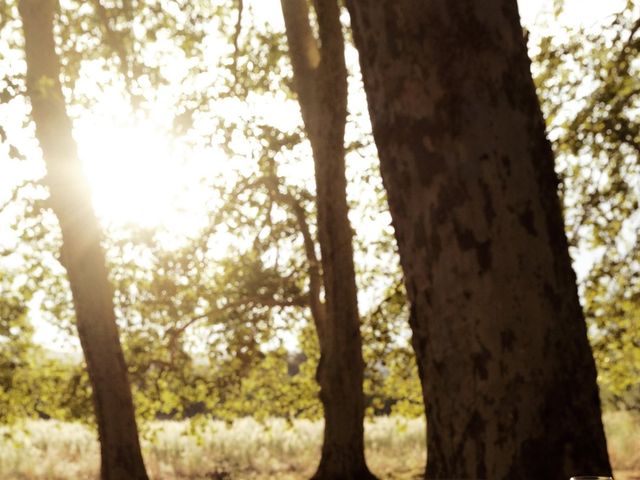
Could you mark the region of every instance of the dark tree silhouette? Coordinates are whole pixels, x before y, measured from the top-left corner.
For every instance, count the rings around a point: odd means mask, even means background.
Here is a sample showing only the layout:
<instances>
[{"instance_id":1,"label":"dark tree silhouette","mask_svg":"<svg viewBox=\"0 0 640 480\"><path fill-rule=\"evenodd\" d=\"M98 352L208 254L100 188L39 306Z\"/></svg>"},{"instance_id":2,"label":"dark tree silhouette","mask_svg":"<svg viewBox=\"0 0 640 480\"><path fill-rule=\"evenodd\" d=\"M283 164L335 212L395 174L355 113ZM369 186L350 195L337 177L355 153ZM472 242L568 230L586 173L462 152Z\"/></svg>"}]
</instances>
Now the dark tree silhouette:
<instances>
[{"instance_id":1,"label":"dark tree silhouette","mask_svg":"<svg viewBox=\"0 0 640 480\"><path fill-rule=\"evenodd\" d=\"M483 2L396 0L348 0L371 116L411 306L411 324L427 413L427 478L541 478L559 480L579 473L608 474L610 470L603 430L595 370L566 241L553 158L531 76L530 65L515 0L490 0Z\"/></svg>"},{"instance_id":2,"label":"dark tree silhouette","mask_svg":"<svg viewBox=\"0 0 640 480\"><path fill-rule=\"evenodd\" d=\"M47 168L46 182L50 192L50 203L59 221L62 233L63 243L60 259L67 272L72 292L79 335L92 387L101 448L101 479L106 480L146 480L147 476L141 454L131 393L114 313L113 294L108 278L104 254L100 244L101 231L91 205L90 192L77 153L77 148L72 136L72 123L67 114L64 97L60 82L60 63L56 50L52 27L57 0L20 0L19 7L24 32L27 67L27 90L31 103L37 138L41 147Z\"/></svg>"},{"instance_id":3,"label":"dark tree silhouette","mask_svg":"<svg viewBox=\"0 0 640 480\"><path fill-rule=\"evenodd\" d=\"M307 0L281 0L291 60L294 73L294 83L307 133L313 152L317 191L318 231L325 298L325 303L312 309L320 344L321 357L317 375L321 390L320 396L324 408L325 428L320 464L313 478L320 479L374 479L365 462L363 429L364 411L363 378L364 365L363 361L352 243L352 229L349 221L346 191L344 135L347 111L347 73L344 56L344 44L339 6L336 0L319 0L314 3L318 24L319 40L315 39L311 28Z\"/></svg>"}]
</instances>

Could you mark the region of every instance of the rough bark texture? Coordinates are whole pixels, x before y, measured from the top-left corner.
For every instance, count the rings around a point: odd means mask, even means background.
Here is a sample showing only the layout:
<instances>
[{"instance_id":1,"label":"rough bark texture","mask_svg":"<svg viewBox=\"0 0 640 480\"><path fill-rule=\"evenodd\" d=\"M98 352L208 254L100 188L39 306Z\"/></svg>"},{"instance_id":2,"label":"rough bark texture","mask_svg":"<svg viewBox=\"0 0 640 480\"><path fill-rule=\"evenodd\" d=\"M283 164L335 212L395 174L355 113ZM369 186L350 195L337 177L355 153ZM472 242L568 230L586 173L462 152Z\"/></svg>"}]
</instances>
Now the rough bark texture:
<instances>
[{"instance_id":1,"label":"rough bark texture","mask_svg":"<svg viewBox=\"0 0 640 480\"><path fill-rule=\"evenodd\" d=\"M608 474L610 470L602 426L596 375L565 237L552 155L535 91L515 0L458 1L442 0L349 0L348 4L364 77L372 123L411 304L411 325L423 388L428 424L427 478L566 479L575 474Z\"/></svg>"},{"instance_id":2,"label":"rough bark texture","mask_svg":"<svg viewBox=\"0 0 640 480\"><path fill-rule=\"evenodd\" d=\"M47 182L50 192L50 203L59 221L63 238L61 260L66 269L71 287L76 314L78 330L91 382L101 445L101 478L105 480L146 480L147 476L140 450L131 392L115 319L112 288L109 283L103 250L100 244L100 228L91 206L90 194L77 154L77 149L72 136L72 124L67 114L63 94L59 80L60 64L54 48L53 19L57 0L20 0L19 8L23 22L27 67L27 88L38 138L47 167Z\"/></svg>"},{"instance_id":3,"label":"rough bark texture","mask_svg":"<svg viewBox=\"0 0 640 480\"><path fill-rule=\"evenodd\" d=\"M352 243L352 229L349 222L346 192L344 139L347 99L347 73L344 58L344 45L340 20L340 11L336 0L318 0L314 3L318 22L319 40L315 38L310 27L307 0L281 0L294 74L294 81L307 133L313 151L317 190L318 230L325 297L325 304L319 319L314 315L320 340L321 358L317 376L321 389L321 399L324 408L325 426L321 460L314 479L367 479L374 478L367 468L364 455L363 422L364 416L363 374L364 366L362 357Z\"/></svg>"}]
</instances>

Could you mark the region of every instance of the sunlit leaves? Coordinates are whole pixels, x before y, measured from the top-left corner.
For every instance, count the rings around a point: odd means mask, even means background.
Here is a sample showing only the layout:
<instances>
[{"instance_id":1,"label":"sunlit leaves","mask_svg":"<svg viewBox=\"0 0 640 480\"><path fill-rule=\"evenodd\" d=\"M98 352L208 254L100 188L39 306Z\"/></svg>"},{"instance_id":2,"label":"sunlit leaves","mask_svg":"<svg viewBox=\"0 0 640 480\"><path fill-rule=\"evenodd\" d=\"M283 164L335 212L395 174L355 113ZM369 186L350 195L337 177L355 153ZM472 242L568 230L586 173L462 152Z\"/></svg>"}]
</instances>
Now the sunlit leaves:
<instances>
[{"instance_id":1,"label":"sunlit leaves","mask_svg":"<svg viewBox=\"0 0 640 480\"><path fill-rule=\"evenodd\" d=\"M599 379L605 401L638 409L640 392L632 379L638 376L638 348L640 344L640 285L637 279L640 269L638 236L640 225L640 80L640 4L629 0L626 8L596 31L582 28L565 32L566 39L542 38L534 62L539 91L558 158L558 168L563 180L562 188L569 239L573 244L597 259L582 286L583 298L592 343L599 370Z\"/></svg>"}]
</instances>

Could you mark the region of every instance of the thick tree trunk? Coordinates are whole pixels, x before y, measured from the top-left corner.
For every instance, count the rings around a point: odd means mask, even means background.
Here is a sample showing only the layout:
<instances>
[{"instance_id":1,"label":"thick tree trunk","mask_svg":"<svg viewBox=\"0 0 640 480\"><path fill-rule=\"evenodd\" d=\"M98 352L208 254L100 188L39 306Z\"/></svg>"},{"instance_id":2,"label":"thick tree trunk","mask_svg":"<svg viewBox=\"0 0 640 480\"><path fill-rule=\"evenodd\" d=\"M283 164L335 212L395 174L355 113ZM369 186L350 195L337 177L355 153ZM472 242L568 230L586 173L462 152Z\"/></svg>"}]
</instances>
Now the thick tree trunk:
<instances>
[{"instance_id":1,"label":"thick tree trunk","mask_svg":"<svg viewBox=\"0 0 640 480\"><path fill-rule=\"evenodd\" d=\"M363 74L376 141L412 309L413 344L418 357L428 422L427 478L566 479L573 474L608 474L610 469L602 426L596 375L565 237L552 155L535 91L515 0L460 1L440 0L352 0L348 2Z\"/></svg>"},{"instance_id":2,"label":"thick tree trunk","mask_svg":"<svg viewBox=\"0 0 640 480\"><path fill-rule=\"evenodd\" d=\"M53 18L57 0L20 0L19 8L23 22L27 67L27 88L31 103L36 132L47 167L47 182L50 192L50 203L59 220L63 238L61 260L67 271L73 297L79 334L92 386L101 447L101 478L107 480L147 480L139 443L131 393L115 320L112 289L109 283L103 250L100 244L100 228L91 206L90 194L78 157L59 79L60 65L56 54L53 33Z\"/></svg>"},{"instance_id":3,"label":"thick tree trunk","mask_svg":"<svg viewBox=\"0 0 640 480\"><path fill-rule=\"evenodd\" d=\"M339 8L336 0L319 0L315 2L319 31L319 46L310 29L307 0L282 0L282 5L293 68L295 84L308 137L313 151L317 191L318 229L325 297L325 303L321 319L315 318L320 341L321 357L318 374L325 419L325 426L321 460L314 479L374 479L365 462L363 430L364 411L363 378L364 364L362 355L352 243L352 229L349 222L346 192L344 139L347 99L347 77Z\"/></svg>"}]
</instances>

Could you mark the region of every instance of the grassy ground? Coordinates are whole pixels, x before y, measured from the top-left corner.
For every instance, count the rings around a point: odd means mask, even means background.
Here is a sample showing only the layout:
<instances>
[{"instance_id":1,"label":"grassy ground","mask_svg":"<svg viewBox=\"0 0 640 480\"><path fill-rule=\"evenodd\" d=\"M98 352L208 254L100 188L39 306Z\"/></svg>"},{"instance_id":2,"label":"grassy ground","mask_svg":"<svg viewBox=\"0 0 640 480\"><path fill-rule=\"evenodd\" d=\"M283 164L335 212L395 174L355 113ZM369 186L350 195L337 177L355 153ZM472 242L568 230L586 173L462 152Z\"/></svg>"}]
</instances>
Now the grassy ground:
<instances>
[{"instance_id":1,"label":"grassy ground","mask_svg":"<svg viewBox=\"0 0 640 480\"><path fill-rule=\"evenodd\" d=\"M159 480L270 479L297 480L309 477L318 461L322 427L320 423L301 420L289 425L281 420L273 420L262 425L251 419L240 419L230 426L217 422L212 422L204 426L199 436L189 432L189 424L185 422L156 422L145 432L144 447L145 459L151 478ZM96 479L98 468L98 447L93 433L82 425L45 421L28 422L22 432L0 430L0 478L8 480L29 480ZM420 475L425 461L424 438L424 423L420 420L409 420L397 417L385 418L366 423L367 458L371 469L383 479L410 479ZM619 480L632 480L640 468L640 420L622 411L605 415L610 454Z\"/></svg>"}]
</instances>

